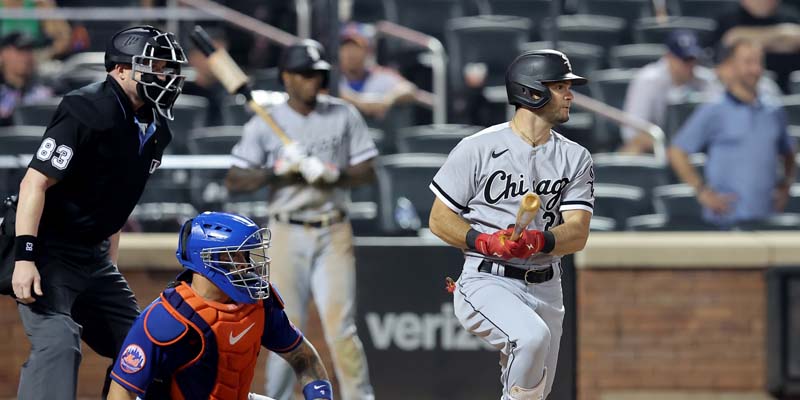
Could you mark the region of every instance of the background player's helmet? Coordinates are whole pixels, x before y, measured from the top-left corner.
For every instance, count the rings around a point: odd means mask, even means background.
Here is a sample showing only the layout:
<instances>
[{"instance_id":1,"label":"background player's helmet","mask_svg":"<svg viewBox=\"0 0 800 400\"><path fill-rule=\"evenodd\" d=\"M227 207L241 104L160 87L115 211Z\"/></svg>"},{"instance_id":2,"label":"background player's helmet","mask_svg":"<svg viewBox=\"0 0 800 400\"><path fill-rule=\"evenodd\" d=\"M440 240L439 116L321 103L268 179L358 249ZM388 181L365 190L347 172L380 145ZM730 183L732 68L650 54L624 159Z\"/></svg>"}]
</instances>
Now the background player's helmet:
<instances>
[{"instance_id":1,"label":"background player's helmet","mask_svg":"<svg viewBox=\"0 0 800 400\"><path fill-rule=\"evenodd\" d=\"M181 265L208 278L234 301L238 303L254 303L269 296L269 272L270 258L266 255L270 242L270 231L266 228L260 228L251 220L245 217L233 214L218 212L204 212L184 224L181 230L176 255Z\"/></svg>"},{"instance_id":2,"label":"background player's helmet","mask_svg":"<svg viewBox=\"0 0 800 400\"><path fill-rule=\"evenodd\" d=\"M573 85L585 85L588 79L574 74L568 58L561 52L554 50L538 50L524 53L516 58L509 67L505 76L505 80L509 104L535 109L543 107L551 98L550 90L543 84L547 82L571 81ZM541 96L535 100L534 95Z\"/></svg>"},{"instance_id":3,"label":"background player's helmet","mask_svg":"<svg viewBox=\"0 0 800 400\"><path fill-rule=\"evenodd\" d=\"M183 87L185 76L181 74L181 66L187 63L186 55L172 33L161 31L151 26L137 26L122 30L113 35L107 43L105 57L105 66L107 71L111 71L116 64L132 65L132 75L137 84L137 93L143 101L153 107L160 114L166 118L173 120L172 108ZM152 64L162 62L166 63L161 71L155 71ZM140 78L135 77L137 72L141 73Z\"/></svg>"},{"instance_id":4,"label":"background player's helmet","mask_svg":"<svg viewBox=\"0 0 800 400\"><path fill-rule=\"evenodd\" d=\"M322 71L323 75L323 87L327 87L331 66L329 62L325 60L325 51L323 46L317 41L310 39L305 39L284 49L279 64L279 74L284 71L295 72Z\"/></svg>"}]
</instances>

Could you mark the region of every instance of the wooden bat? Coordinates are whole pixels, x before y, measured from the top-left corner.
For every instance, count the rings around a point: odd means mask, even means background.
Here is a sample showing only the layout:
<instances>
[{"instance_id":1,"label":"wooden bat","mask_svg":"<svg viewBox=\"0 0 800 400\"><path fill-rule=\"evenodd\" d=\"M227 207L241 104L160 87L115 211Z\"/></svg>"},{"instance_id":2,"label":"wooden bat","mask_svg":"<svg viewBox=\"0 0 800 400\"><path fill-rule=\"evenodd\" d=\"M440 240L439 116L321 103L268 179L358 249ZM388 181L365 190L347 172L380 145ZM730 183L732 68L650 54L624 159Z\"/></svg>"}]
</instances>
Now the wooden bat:
<instances>
[{"instance_id":1,"label":"wooden bat","mask_svg":"<svg viewBox=\"0 0 800 400\"><path fill-rule=\"evenodd\" d=\"M523 196L518 211L514 230L510 240L515 241L519 238L522 232L530 223L536 215L540 207L541 201L538 195L531 192Z\"/></svg>"},{"instance_id":2,"label":"wooden bat","mask_svg":"<svg viewBox=\"0 0 800 400\"><path fill-rule=\"evenodd\" d=\"M292 141L280 127L276 123L267 111L253 99L252 90L249 84L249 79L225 49L215 47L207 33L201 26L196 25L191 35L192 42L208 57L209 67L213 73L230 94L242 94L246 98L248 107L266 122L284 144L290 144Z\"/></svg>"}]
</instances>

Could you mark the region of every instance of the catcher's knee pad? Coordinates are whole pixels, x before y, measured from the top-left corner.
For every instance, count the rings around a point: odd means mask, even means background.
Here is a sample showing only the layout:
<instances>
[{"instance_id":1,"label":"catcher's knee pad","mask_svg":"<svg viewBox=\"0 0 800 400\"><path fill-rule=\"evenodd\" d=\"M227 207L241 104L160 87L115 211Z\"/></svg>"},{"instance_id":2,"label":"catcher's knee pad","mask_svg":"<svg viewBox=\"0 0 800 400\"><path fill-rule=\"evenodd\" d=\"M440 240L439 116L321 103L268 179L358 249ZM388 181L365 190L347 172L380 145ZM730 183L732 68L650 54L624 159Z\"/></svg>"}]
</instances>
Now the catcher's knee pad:
<instances>
[{"instance_id":1,"label":"catcher's knee pad","mask_svg":"<svg viewBox=\"0 0 800 400\"><path fill-rule=\"evenodd\" d=\"M538 384L533 388L523 388L518 386L514 386L511 388L509 393L512 400L543 400L546 383L547 370L545 369L543 376Z\"/></svg>"}]
</instances>

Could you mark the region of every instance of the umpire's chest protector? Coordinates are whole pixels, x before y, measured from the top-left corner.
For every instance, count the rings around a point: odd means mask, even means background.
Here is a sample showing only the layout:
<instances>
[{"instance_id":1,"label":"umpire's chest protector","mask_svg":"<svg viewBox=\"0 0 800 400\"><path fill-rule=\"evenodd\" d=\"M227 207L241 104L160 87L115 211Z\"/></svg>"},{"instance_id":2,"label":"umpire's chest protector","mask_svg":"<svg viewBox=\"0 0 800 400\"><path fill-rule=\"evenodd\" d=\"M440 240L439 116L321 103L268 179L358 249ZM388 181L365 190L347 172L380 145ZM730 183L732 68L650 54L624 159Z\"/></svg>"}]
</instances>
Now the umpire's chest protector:
<instances>
[{"instance_id":1,"label":"umpire's chest protector","mask_svg":"<svg viewBox=\"0 0 800 400\"><path fill-rule=\"evenodd\" d=\"M177 370L172 378L171 399L200 399L221 400L246 399L250 388L261 344L261 339L265 322L265 315L262 303L252 304L226 304L206 301L195 293L186 283L167 290L162 295L162 302L173 317L185 323L199 334L202 342L200 354Z\"/></svg>"}]
</instances>

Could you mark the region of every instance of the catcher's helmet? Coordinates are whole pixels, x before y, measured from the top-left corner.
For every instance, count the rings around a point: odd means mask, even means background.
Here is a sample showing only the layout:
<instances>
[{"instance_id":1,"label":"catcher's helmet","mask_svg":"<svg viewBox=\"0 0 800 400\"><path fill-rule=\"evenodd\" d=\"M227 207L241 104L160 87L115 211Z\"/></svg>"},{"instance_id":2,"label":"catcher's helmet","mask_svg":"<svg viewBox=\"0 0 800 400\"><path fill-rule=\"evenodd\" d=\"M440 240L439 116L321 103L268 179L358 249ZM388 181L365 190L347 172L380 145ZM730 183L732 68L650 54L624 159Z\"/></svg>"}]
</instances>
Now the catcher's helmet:
<instances>
[{"instance_id":1,"label":"catcher's helmet","mask_svg":"<svg viewBox=\"0 0 800 400\"><path fill-rule=\"evenodd\" d=\"M283 52L279 64L279 74L285 71L294 72L321 71L323 74L323 87L327 86L331 66L329 62L325 60L325 51L323 46L317 41L310 39L305 39L288 47Z\"/></svg>"},{"instance_id":2,"label":"catcher's helmet","mask_svg":"<svg viewBox=\"0 0 800 400\"><path fill-rule=\"evenodd\" d=\"M582 85L587 83L587 79L574 74L569 60L562 52L554 50L537 50L524 53L516 58L509 67L506 73L505 80L509 104L535 109L543 107L551 98L550 90L543 84L547 82L570 81L575 85ZM538 99L533 97L538 95Z\"/></svg>"},{"instance_id":3,"label":"catcher's helmet","mask_svg":"<svg viewBox=\"0 0 800 400\"><path fill-rule=\"evenodd\" d=\"M106 45L105 64L106 71L111 71L118 64L131 65L133 78L137 83L137 93L144 102L155 108L157 112L166 118L173 120L172 108L183 87L185 76L181 74L181 67L188 62L184 52L172 33L163 32L151 26L135 26L120 31L113 35ZM159 64L165 62L162 69L154 68L154 63ZM142 74L137 79L137 72Z\"/></svg>"},{"instance_id":4,"label":"catcher's helmet","mask_svg":"<svg viewBox=\"0 0 800 400\"><path fill-rule=\"evenodd\" d=\"M252 220L238 215L220 212L205 212L186 222L181 229L176 257L183 267L200 274L212 281L215 285L237 303L254 303L269 296L269 274L270 258L266 255L270 242L270 231L266 228L259 228Z\"/></svg>"}]
</instances>

